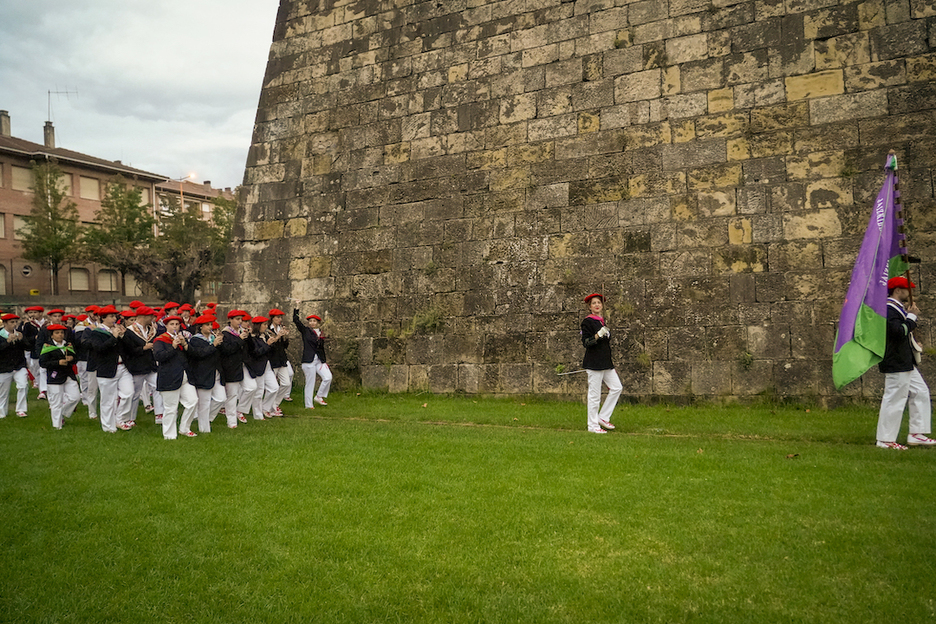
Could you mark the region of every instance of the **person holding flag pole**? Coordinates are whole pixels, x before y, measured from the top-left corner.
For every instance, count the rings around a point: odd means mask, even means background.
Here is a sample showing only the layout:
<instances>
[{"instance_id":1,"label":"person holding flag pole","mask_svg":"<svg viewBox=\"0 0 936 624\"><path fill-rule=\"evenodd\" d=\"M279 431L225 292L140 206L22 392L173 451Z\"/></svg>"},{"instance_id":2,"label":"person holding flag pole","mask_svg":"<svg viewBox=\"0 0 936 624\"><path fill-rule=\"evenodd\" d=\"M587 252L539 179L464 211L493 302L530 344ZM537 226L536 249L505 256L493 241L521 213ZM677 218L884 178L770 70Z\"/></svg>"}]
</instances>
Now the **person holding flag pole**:
<instances>
[{"instance_id":1,"label":"person holding flag pole","mask_svg":"<svg viewBox=\"0 0 936 624\"><path fill-rule=\"evenodd\" d=\"M904 226L904 214L901 209L896 156L892 149L885 164L886 180L876 199L865 235L857 257L840 317L833 355L832 375L837 389L857 379L876 363L885 375L885 385L879 416L876 446L901 451L907 448L896 441L905 405L910 401L910 426L909 445L936 446L936 442L927 437L931 430L931 412L929 391L916 366L911 333L915 327L920 309L913 304Z\"/></svg>"}]
</instances>

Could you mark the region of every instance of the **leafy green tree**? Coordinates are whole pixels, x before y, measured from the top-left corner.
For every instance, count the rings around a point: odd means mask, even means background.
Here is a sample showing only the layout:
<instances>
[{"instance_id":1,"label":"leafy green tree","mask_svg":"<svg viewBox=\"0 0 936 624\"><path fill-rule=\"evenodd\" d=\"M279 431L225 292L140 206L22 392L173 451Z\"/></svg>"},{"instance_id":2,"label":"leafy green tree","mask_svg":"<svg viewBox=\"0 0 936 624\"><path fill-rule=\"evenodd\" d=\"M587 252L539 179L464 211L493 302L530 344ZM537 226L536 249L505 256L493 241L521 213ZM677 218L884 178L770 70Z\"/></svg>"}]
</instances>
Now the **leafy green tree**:
<instances>
[{"instance_id":1,"label":"leafy green tree","mask_svg":"<svg viewBox=\"0 0 936 624\"><path fill-rule=\"evenodd\" d=\"M133 275L138 282L149 287L165 300L194 301L196 292L205 282L218 279L222 271L233 225L236 202L222 198L215 199L212 221L203 220L199 203L190 203L183 208L177 198L169 196L158 220L151 215L151 205L141 205L141 191L117 179L110 186L95 219L96 223L82 238L83 257L120 271L122 276Z\"/></svg>"},{"instance_id":2,"label":"leafy green tree","mask_svg":"<svg viewBox=\"0 0 936 624\"><path fill-rule=\"evenodd\" d=\"M66 263L79 258L79 216L76 204L66 197L63 181L63 173L55 161L48 161L40 164L34 162L32 167L33 183L31 187L33 194L32 207L29 215L24 217L26 224L15 232L20 238L24 258L47 265L52 275L52 295L58 295L58 280L60 269Z\"/></svg>"},{"instance_id":3,"label":"leafy green tree","mask_svg":"<svg viewBox=\"0 0 936 624\"><path fill-rule=\"evenodd\" d=\"M127 274L135 274L139 269L139 265L149 253L155 239L154 229L155 219L152 213L152 205L143 203L141 189L126 182L123 178L117 177L107 187L107 191L95 216L94 226L85 228L81 240L82 254L86 260L93 261L115 269L121 274L122 284Z\"/></svg>"},{"instance_id":4,"label":"leafy green tree","mask_svg":"<svg viewBox=\"0 0 936 624\"><path fill-rule=\"evenodd\" d=\"M223 201L212 222L203 219L199 205L194 203L182 208L176 198L170 197L168 201L168 209L157 225L160 232L146 254L140 254L141 261L130 270L138 280L152 287L162 298L183 301L193 301L197 290L206 282L218 278L222 269L233 220L233 202Z\"/></svg>"}]
</instances>

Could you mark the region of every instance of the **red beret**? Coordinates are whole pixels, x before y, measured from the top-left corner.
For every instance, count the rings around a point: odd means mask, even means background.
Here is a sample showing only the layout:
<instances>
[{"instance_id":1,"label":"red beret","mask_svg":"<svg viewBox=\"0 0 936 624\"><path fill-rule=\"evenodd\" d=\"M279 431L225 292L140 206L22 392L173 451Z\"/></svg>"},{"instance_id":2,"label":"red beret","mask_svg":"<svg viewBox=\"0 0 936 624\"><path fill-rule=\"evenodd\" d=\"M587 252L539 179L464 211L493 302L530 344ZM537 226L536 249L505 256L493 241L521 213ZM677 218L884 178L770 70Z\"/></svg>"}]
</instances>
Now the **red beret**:
<instances>
[{"instance_id":1,"label":"red beret","mask_svg":"<svg viewBox=\"0 0 936 624\"><path fill-rule=\"evenodd\" d=\"M229 319L239 317L243 317L247 316L246 313L240 310L232 310L228 312L227 317Z\"/></svg>"},{"instance_id":2,"label":"red beret","mask_svg":"<svg viewBox=\"0 0 936 624\"><path fill-rule=\"evenodd\" d=\"M163 323L167 323L174 320L181 322L179 323L184 323L184 321L181 317L176 315L172 315L172 316L165 317L162 319Z\"/></svg>"},{"instance_id":3,"label":"red beret","mask_svg":"<svg viewBox=\"0 0 936 624\"><path fill-rule=\"evenodd\" d=\"M171 302L167 302L163 307L163 310L168 310L176 308L180 307L179 306L179 304L175 302L169 301Z\"/></svg>"},{"instance_id":4,"label":"red beret","mask_svg":"<svg viewBox=\"0 0 936 624\"><path fill-rule=\"evenodd\" d=\"M20 318L19 316L13 313L10 313L0 316L0 320L4 321L4 322L8 320L15 320Z\"/></svg>"},{"instance_id":5,"label":"red beret","mask_svg":"<svg viewBox=\"0 0 936 624\"><path fill-rule=\"evenodd\" d=\"M270 317L279 316L283 316L286 314L282 311L274 308L269 311L269 315Z\"/></svg>"},{"instance_id":6,"label":"red beret","mask_svg":"<svg viewBox=\"0 0 936 624\"><path fill-rule=\"evenodd\" d=\"M147 306L143 305L136 308L136 317L143 316L156 316L156 311Z\"/></svg>"},{"instance_id":7,"label":"red beret","mask_svg":"<svg viewBox=\"0 0 936 624\"><path fill-rule=\"evenodd\" d=\"M50 324L47 328L50 332L58 330L67 331L68 328L66 326L59 324Z\"/></svg>"},{"instance_id":8,"label":"red beret","mask_svg":"<svg viewBox=\"0 0 936 624\"><path fill-rule=\"evenodd\" d=\"M97 314L100 308L99 306L95 305L91 305L87 306L84 311L87 312L91 312Z\"/></svg>"},{"instance_id":9,"label":"red beret","mask_svg":"<svg viewBox=\"0 0 936 624\"><path fill-rule=\"evenodd\" d=\"M31 307L26 307L25 310L26 312L33 311L43 312L44 308L41 306L29 306Z\"/></svg>"},{"instance_id":10,"label":"red beret","mask_svg":"<svg viewBox=\"0 0 936 624\"><path fill-rule=\"evenodd\" d=\"M97 310L97 314L100 316L105 316L109 314L113 314L115 315L119 314L118 310L112 305L107 305L102 307Z\"/></svg>"},{"instance_id":11,"label":"red beret","mask_svg":"<svg viewBox=\"0 0 936 624\"><path fill-rule=\"evenodd\" d=\"M269 318L262 316L257 316L253 318L251 322L255 324L260 324L266 322L268 322Z\"/></svg>"},{"instance_id":12,"label":"red beret","mask_svg":"<svg viewBox=\"0 0 936 624\"><path fill-rule=\"evenodd\" d=\"M909 282L907 278L903 276L895 276L897 277L890 278L887 283L887 289L901 288L908 289L915 288L915 283Z\"/></svg>"},{"instance_id":13,"label":"red beret","mask_svg":"<svg viewBox=\"0 0 936 624\"><path fill-rule=\"evenodd\" d=\"M313 314L306 317L307 320L311 319L315 319L320 322L323 320L318 316Z\"/></svg>"},{"instance_id":14,"label":"red beret","mask_svg":"<svg viewBox=\"0 0 936 624\"><path fill-rule=\"evenodd\" d=\"M120 315L124 317L125 318L132 318L136 316L137 314L134 310L130 309L131 310L125 310L120 312Z\"/></svg>"},{"instance_id":15,"label":"red beret","mask_svg":"<svg viewBox=\"0 0 936 624\"><path fill-rule=\"evenodd\" d=\"M140 301L136 300L129 302L129 307L135 309L140 308L138 307L142 307L145 305Z\"/></svg>"},{"instance_id":16,"label":"red beret","mask_svg":"<svg viewBox=\"0 0 936 624\"><path fill-rule=\"evenodd\" d=\"M207 315L202 315L195 319L193 323L199 325L212 322L216 320L213 316L205 314Z\"/></svg>"},{"instance_id":17,"label":"red beret","mask_svg":"<svg viewBox=\"0 0 936 624\"><path fill-rule=\"evenodd\" d=\"M57 309L52 309L47 312L49 315L58 313L59 314L63 314L64 316L64 311L65 310L56 308Z\"/></svg>"},{"instance_id":18,"label":"red beret","mask_svg":"<svg viewBox=\"0 0 936 624\"><path fill-rule=\"evenodd\" d=\"M591 299L596 298L600 298L604 303L604 296L598 293L592 293L584 298L584 302L587 304L590 303Z\"/></svg>"},{"instance_id":19,"label":"red beret","mask_svg":"<svg viewBox=\"0 0 936 624\"><path fill-rule=\"evenodd\" d=\"M76 319L77 321L82 322L88 319L88 316L84 314L81 314L76 317Z\"/></svg>"}]
</instances>

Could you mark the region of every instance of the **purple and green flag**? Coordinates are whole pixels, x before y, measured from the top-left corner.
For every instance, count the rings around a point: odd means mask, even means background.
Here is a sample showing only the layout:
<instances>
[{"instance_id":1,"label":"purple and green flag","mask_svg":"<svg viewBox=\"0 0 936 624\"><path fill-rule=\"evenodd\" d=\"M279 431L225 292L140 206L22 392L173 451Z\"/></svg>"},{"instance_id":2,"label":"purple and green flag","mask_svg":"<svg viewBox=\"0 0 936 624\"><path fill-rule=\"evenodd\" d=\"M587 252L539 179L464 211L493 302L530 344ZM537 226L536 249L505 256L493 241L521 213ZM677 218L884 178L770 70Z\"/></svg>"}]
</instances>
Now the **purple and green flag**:
<instances>
[{"instance_id":1,"label":"purple and green flag","mask_svg":"<svg viewBox=\"0 0 936 624\"><path fill-rule=\"evenodd\" d=\"M900 202L897 181L897 156L890 154L885 165L886 179L877 197L864 238L855 263L845 301L840 316L834 349L832 370L834 385L839 389L858 378L883 359L886 343L887 281L891 277L905 273L909 267L906 258L906 250L901 244L904 238L902 231L903 220L897 218Z\"/></svg>"}]
</instances>

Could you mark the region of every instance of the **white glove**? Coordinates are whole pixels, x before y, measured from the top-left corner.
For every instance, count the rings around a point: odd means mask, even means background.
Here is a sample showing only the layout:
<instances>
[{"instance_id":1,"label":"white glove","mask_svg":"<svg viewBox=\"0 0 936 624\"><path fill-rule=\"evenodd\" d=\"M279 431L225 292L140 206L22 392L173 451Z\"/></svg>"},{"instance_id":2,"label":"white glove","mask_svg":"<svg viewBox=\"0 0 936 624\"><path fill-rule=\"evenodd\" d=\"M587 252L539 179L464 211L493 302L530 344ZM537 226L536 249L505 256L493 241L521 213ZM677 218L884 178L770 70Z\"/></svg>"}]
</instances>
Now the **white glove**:
<instances>
[{"instance_id":1,"label":"white glove","mask_svg":"<svg viewBox=\"0 0 936 624\"><path fill-rule=\"evenodd\" d=\"M600 339L601 338L610 336L610 332L606 326L604 326L598 331L597 335Z\"/></svg>"}]
</instances>

